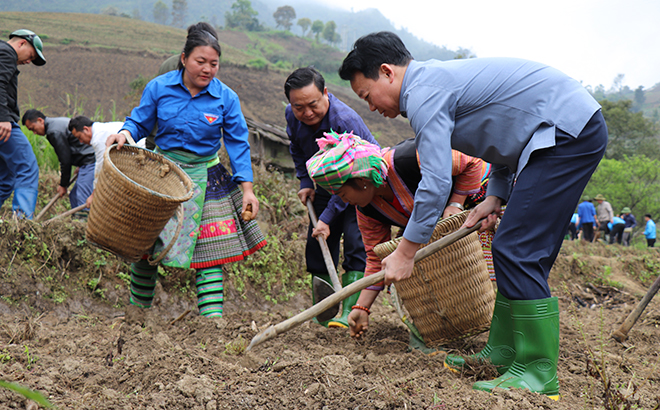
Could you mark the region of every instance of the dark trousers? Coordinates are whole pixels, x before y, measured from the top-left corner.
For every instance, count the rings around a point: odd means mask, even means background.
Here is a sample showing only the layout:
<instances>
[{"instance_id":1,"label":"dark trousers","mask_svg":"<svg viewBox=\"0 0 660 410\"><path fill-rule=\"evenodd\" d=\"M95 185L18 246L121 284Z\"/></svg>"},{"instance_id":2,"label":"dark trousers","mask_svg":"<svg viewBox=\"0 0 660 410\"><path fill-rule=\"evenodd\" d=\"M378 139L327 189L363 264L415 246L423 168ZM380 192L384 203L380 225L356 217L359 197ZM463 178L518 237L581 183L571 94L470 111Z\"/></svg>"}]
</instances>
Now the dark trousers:
<instances>
[{"instance_id":1,"label":"dark trousers","mask_svg":"<svg viewBox=\"0 0 660 410\"><path fill-rule=\"evenodd\" d=\"M547 281L550 270L560 249L564 236L583 190L604 154L607 144L607 127L600 111L592 117L578 137L574 138L557 129L555 146L534 152L517 179L492 245L492 253L499 291L509 300L530 300L547 298L552 296ZM544 218L538 217L541 212Z\"/></svg>"},{"instance_id":2,"label":"dark trousers","mask_svg":"<svg viewBox=\"0 0 660 410\"><path fill-rule=\"evenodd\" d=\"M577 229L575 223L571 222L569 225L568 230L570 237L571 240L574 240L578 238Z\"/></svg>"},{"instance_id":3,"label":"dark trousers","mask_svg":"<svg viewBox=\"0 0 660 410\"><path fill-rule=\"evenodd\" d=\"M613 244L615 240L616 240L618 244L622 244L622 241L623 231L626 225L622 223L620 224L613 225L613 226L610 232L610 239L608 243Z\"/></svg>"},{"instance_id":4,"label":"dark trousers","mask_svg":"<svg viewBox=\"0 0 660 410\"><path fill-rule=\"evenodd\" d=\"M654 247L654 244L656 240L655 238L651 239L647 239L647 246L650 247Z\"/></svg>"},{"instance_id":5,"label":"dark trousers","mask_svg":"<svg viewBox=\"0 0 660 410\"><path fill-rule=\"evenodd\" d=\"M589 223L585 223L581 224L581 228L583 233L582 240L584 240L588 242L593 242L594 236L594 231L593 222L587 222Z\"/></svg>"},{"instance_id":6,"label":"dark trousers","mask_svg":"<svg viewBox=\"0 0 660 410\"><path fill-rule=\"evenodd\" d=\"M343 212L339 214L329 226L330 230L330 235L326 240L336 268L338 264L341 238L343 233L344 260L342 265L345 271L353 271L364 272L366 265L366 255L361 235L357 223L357 219L355 206L348 206ZM311 237L312 227L310 223L306 246L306 255L307 271L314 274L328 274L318 239ZM330 197L324 192L320 192L317 189L313 205L318 218L327 206Z\"/></svg>"}]
</instances>

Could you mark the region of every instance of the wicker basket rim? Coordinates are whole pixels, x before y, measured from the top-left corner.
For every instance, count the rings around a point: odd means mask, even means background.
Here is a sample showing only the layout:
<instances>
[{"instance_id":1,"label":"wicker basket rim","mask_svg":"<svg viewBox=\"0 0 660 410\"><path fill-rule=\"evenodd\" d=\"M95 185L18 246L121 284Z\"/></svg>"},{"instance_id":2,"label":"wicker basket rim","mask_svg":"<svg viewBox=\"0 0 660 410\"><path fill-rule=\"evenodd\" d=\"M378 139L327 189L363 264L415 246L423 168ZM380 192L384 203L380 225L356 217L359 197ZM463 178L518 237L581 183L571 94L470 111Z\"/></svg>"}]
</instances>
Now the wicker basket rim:
<instances>
[{"instance_id":1,"label":"wicker basket rim","mask_svg":"<svg viewBox=\"0 0 660 410\"><path fill-rule=\"evenodd\" d=\"M192 198L193 194L193 183L191 178L174 162L162 155L138 146L125 144L122 148L131 150L134 149L143 150L149 152L149 155L155 155L161 158L169 164L172 172L173 170L181 179L188 192L184 195L177 197L160 193L142 185L136 182L123 173L112 161L110 157L110 151L118 146L118 144L112 144L110 147L106 148L104 161L107 160L114 170L133 186L138 189L160 198L177 202L184 202Z\"/></svg>"}]
</instances>

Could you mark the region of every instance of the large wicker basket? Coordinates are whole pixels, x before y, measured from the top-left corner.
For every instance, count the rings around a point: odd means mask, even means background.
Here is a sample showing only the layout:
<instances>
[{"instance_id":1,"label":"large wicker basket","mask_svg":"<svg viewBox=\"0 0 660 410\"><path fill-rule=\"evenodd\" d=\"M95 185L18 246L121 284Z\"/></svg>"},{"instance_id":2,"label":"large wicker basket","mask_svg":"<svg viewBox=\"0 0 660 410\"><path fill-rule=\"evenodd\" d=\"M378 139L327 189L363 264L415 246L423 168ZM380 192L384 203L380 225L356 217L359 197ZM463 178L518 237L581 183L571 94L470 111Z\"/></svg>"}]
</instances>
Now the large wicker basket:
<instances>
[{"instance_id":1,"label":"large wicker basket","mask_svg":"<svg viewBox=\"0 0 660 410\"><path fill-rule=\"evenodd\" d=\"M189 176L177 165L160 154L135 146L124 145L119 151L114 144L105 151L103 165L95 189L86 230L86 236L88 241L121 257L130 262L137 262L153 245L168 221L182 204L193 196L193 183ZM160 253L158 260L162 258L169 248ZM180 224L184 213L180 211L178 217Z\"/></svg>"},{"instance_id":2,"label":"large wicker basket","mask_svg":"<svg viewBox=\"0 0 660 410\"><path fill-rule=\"evenodd\" d=\"M422 337L425 344L430 347L446 343L483 332L489 329L495 298L495 294L489 276L478 235L474 232L430 256L416 263L410 278L396 283L396 290L409 314L414 326ZM465 220L469 211L459 214L440 221L433 232L430 243L458 230ZM374 251L382 259L394 251L401 239L400 238L376 246Z\"/></svg>"}]
</instances>

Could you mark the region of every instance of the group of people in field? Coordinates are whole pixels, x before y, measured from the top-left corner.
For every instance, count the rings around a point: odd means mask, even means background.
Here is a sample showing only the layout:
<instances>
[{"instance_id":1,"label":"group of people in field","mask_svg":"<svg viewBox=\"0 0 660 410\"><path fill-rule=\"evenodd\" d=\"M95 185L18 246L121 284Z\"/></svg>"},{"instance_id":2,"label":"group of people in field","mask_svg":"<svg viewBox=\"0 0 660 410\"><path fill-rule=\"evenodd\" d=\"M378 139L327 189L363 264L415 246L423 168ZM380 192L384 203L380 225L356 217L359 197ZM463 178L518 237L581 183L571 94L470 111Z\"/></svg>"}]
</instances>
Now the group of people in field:
<instances>
[{"instance_id":1,"label":"group of people in field","mask_svg":"<svg viewBox=\"0 0 660 410\"><path fill-rule=\"evenodd\" d=\"M607 128L599 105L579 82L546 65L514 58L480 58L449 61L416 61L396 34L378 31L359 38L343 61L338 74L368 106L388 118L407 117L416 137L391 147L381 147L358 114L328 91L322 75L311 66L294 70L284 82L284 93L289 102L285 111L291 153L300 183L298 197L304 205L311 199L319 223L309 227L306 250L307 272L329 282L328 272L317 237L326 239L336 267L342 247L343 286L384 269L384 281L346 299L338 316L320 324L329 327L348 328L352 337L361 338L368 329L371 304L387 285L410 277L416 250L428 241L439 219L473 207L464 225L470 227L482 220L482 231L491 230L501 217L492 244L492 257L498 288L488 341L483 350L470 357L493 363L501 375L494 380L474 383L474 389L523 388L558 399L559 306L548 285L548 276L581 195L607 148ZM172 60L176 64L146 84L140 103L124 121L106 129L99 124L73 119L66 126L80 142L94 145L95 132L104 132L104 146L116 144L119 150L130 137L137 142L152 136L155 150L181 166L196 184L193 198L185 204L183 230L162 264L195 269L199 312L206 317L223 315L223 264L240 260L263 247L266 242L255 220L245 221L239 216L250 205L256 218L260 204L254 193L248 132L237 94L216 78L221 52L216 31L206 23L190 25L183 52ZM19 133L17 108L4 114L11 126L0 125L1 172L16 174L14 208L28 217L33 213L37 190L25 187L18 171L10 171L4 144ZM143 261L131 265L131 305L150 308L158 273L145 254ZM402 238L396 250L381 261L374 253L374 246L391 239L392 226L402 227ZM26 113L24 124L37 133L46 133L60 121ZM31 47L27 61L44 64L40 40L18 36ZM78 179L90 178L83 168L92 164L81 145L80 154L66 163L80 167ZM456 371L472 361L458 355L447 355L444 365ZM219 163L217 153L223 141L231 162L231 173ZM60 184L65 189L72 175L63 169ZM88 193L74 193L77 202ZM93 193L83 200L93 204ZM159 238L153 251L163 246ZM166 228L161 237L173 235Z\"/></svg>"}]
</instances>

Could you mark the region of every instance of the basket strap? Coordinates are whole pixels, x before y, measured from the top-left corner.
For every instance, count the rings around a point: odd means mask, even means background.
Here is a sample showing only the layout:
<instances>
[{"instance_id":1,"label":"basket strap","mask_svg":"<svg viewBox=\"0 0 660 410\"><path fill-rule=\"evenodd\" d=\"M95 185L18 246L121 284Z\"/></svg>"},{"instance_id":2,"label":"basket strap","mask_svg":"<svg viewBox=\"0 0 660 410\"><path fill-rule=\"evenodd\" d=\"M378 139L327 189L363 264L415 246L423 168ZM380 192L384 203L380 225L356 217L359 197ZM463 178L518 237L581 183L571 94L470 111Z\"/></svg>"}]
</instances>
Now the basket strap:
<instances>
[{"instance_id":1,"label":"basket strap","mask_svg":"<svg viewBox=\"0 0 660 410\"><path fill-rule=\"evenodd\" d=\"M151 255L149 258L149 264L153 265L157 265L166 255L171 249L176 242L181 230L184 217L184 203L181 203L177 210L176 214L177 218L177 227L175 232L170 242L158 255L154 260Z\"/></svg>"}]
</instances>

